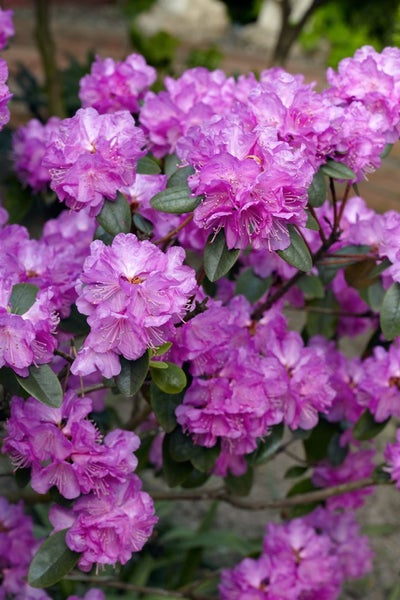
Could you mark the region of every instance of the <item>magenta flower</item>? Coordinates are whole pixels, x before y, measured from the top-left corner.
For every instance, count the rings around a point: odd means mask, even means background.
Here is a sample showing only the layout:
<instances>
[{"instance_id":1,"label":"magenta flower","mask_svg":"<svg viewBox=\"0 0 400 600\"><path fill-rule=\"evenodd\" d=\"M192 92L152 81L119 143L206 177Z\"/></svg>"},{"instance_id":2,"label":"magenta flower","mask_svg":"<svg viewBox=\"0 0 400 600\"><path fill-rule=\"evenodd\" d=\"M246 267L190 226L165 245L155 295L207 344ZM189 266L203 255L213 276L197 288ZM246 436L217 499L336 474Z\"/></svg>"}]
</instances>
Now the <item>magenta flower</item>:
<instances>
[{"instance_id":1,"label":"magenta flower","mask_svg":"<svg viewBox=\"0 0 400 600\"><path fill-rule=\"evenodd\" d=\"M92 217L100 212L105 198L115 200L118 189L132 184L135 178L137 161L144 155L144 137L142 131L135 126L133 118L128 111L121 111L111 114L99 115L95 108L80 109L73 118L62 120L57 129L51 133L43 161L43 167L49 169L51 180L51 187L57 194L60 200L65 202L72 209L79 210L87 206Z\"/></svg>"},{"instance_id":2,"label":"magenta flower","mask_svg":"<svg viewBox=\"0 0 400 600\"><path fill-rule=\"evenodd\" d=\"M6 62L2 59L0 59L0 130L9 121L10 115L9 110L7 105L12 96L8 87L5 82L6 82L8 75L8 68Z\"/></svg>"},{"instance_id":3,"label":"magenta flower","mask_svg":"<svg viewBox=\"0 0 400 600\"><path fill-rule=\"evenodd\" d=\"M61 120L56 117L52 117L45 125L36 119L33 119L24 126L17 128L13 135L12 144L12 151L15 170L23 183L29 185L35 193L44 188L50 181L50 174L48 168L43 166L42 161L51 132L56 130Z\"/></svg>"},{"instance_id":4,"label":"magenta flower","mask_svg":"<svg viewBox=\"0 0 400 600\"><path fill-rule=\"evenodd\" d=\"M56 531L69 527L66 537L67 544L72 550L81 553L78 563L79 568L84 571L89 571L94 564L101 565L120 563L124 564L131 558L132 553L140 551L151 535L155 524L158 520L154 513L153 503L149 495L141 490L141 480L133 473L126 481L113 485L108 494L100 497L94 494L83 496L74 503L71 511L56 506L51 509L49 517Z\"/></svg>"},{"instance_id":5,"label":"magenta flower","mask_svg":"<svg viewBox=\"0 0 400 600\"><path fill-rule=\"evenodd\" d=\"M14 36L15 32L13 22L13 14L14 14L12 10L8 10L0 9L0 50L3 50L7 45L10 37Z\"/></svg>"},{"instance_id":6,"label":"magenta flower","mask_svg":"<svg viewBox=\"0 0 400 600\"><path fill-rule=\"evenodd\" d=\"M78 309L84 314L89 315L88 320L91 330L72 368L73 373L83 375L94 371L96 367L91 361L94 357L97 366L105 376L116 375L120 369L119 362L114 359L121 354L127 359L134 360L142 355L148 347L158 346L174 337L174 324L184 315L189 298L196 292L196 284L194 272L191 268L182 264L185 257L183 249L176 247L170 247L165 254L149 241L140 241L132 234L120 234L115 237L111 246L106 246L100 241L96 241L91 244L91 255L86 259L78 288L79 296L77 302Z\"/></svg>"},{"instance_id":7,"label":"magenta flower","mask_svg":"<svg viewBox=\"0 0 400 600\"><path fill-rule=\"evenodd\" d=\"M110 113L125 109L132 113L137 113L139 109L139 103L143 98L148 89L156 79L156 70L147 64L143 56L136 54L131 54L123 61L115 61L111 58L101 59L98 55L92 65L90 74L86 75L81 79L79 95L83 107L93 107L100 113Z\"/></svg>"}]
</instances>

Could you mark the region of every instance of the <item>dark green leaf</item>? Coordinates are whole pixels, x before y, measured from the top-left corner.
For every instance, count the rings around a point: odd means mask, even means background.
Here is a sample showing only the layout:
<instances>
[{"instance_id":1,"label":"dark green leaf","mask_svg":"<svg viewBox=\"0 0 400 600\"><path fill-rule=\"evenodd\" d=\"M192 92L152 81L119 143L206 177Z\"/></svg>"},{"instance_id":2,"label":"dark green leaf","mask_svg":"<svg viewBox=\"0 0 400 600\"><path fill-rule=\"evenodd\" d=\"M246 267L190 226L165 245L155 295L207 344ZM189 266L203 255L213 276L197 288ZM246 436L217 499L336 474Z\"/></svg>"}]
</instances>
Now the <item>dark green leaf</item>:
<instances>
[{"instance_id":1,"label":"dark green leaf","mask_svg":"<svg viewBox=\"0 0 400 600\"><path fill-rule=\"evenodd\" d=\"M367 410L361 415L361 416L358 420L354 426L353 431L353 435L355 439L362 441L371 439L377 436L386 426L390 419L389 418L382 422L376 422L372 414Z\"/></svg>"},{"instance_id":2,"label":"dark green leaf","mask_svg":"<svg viewBox=\"0 0 400 600\"><path fill-rule=\"evenodd\" d=\"M30 482L31 478L31 469L29 468L19 468L15 471L14 478L15 476L15 481L17 485L19 488L23 488L27 486Z\"/></svg>"},{"instance_id":3,"label":"dark green leaf","mask_svg":"<svg viewBox=\"0 0 400 600\"><path fill-rule=\"evenodd\" d=\"M371 277L374 277L381 274L383 272L388 268L390 267L392 263L389 259L385 258L381 262L377 264L373 271L371 273Z\"/></svg>"},{"instance_id":4,"label":"dark green leaf","mask_svg":"<svg viewBox=\"0 0 400 600\"><path fill-rule=\"evenodd\" d=\"M220 453L220 449L218 445L209 448L197 445L194 445L190 459L193 466L199 471L203 473L209 473L216 461Z\"/></svg>"},{"instance_id":5,"label":"dark green leaf","mask_svg":"<svg viewBox=\"0 0 400 600\"><path fill-rule=\"evenodd\" d=\"M150 393L150 400L152 408L159 423L166 433L173 431L177 423L175 413L176 407L182 403L184 393L176 394L166 394L153 384L151 384Z\"/></svg>"},{"instance_id":6,"label":"dark green leaf","mask_svg":"<svg viewBox=\"0 0 400 600\"><path fill-rule=\"evenodd\" d=\"M393 147L393 144L388 143L385 147L380 155L380 158L383 159L387 157L390 153Z\"/></svg>"},{"instance_id":7,"label":"dark green leaf","mask_svg":"<svg viewBox=\"0 0 400 600\"><path fill-rule=\"evenodd\" d=\"M328 160L326 164L321 167L321 171L327 176L333 178L343 180L356 180L356 174L350 168L343 164L343 163L331 160Z\"/></svg>"},{"instance_id":8,"label":"dark green leaf","mask_svg":"<svg viewBox=\"0 0 400 600\"><path fill-rule=\"evenodd\" d=\"M316 427L312 429L309 437L303 441L304 449L305 449L307 462L312 463L318 462L326 458L328 454L328 448L330 441L334 435L338 432L338 428L337 424L330 423L321 418Z\"/></svg>"},{"instance_id":9,"label":"dark green leaf","mask_svg":"<svg viewBox=\"0 0 400 600\"><path fill-rule=\"evenodd\" d=\"M335 256L326 256L324 260L324 265L318 265L319 271L322 281L326 284L330 283L338 271L352 264L357 260L359 260L359 255L368 254L371 252L371 247L364 245L349 245L336 250L335 251Z\"/></svg>"},{"instance_id":10,"label":"dark green leaf","mask_svg":"<svg viewBox=\"0 0 400 600\"><path fill-rule=\"evenodd\" d=\"M235 292L236 295L240 294L246 297L252 304L263 296L265 292L269 289L272 283L272 277L262 278L258 277L251 268L249 268L241 272L236 281Z\"/></svg>"},{"instance_id":11,"label":"dark green leaf","mask_svg":"<svg viewBox=\"0 0 400 600\"><path fill-rule=\"evenodd\" d=\"M188 187L176 186L178 187L170 187L158 193L151 199L150 203L153 208L159 211L174 214L182 214L191 212L201 203L201 197L197 196L192 196Z\"/></svg>"},{"instance_id":12,"label":"dark green leaf","mask_svg":"<svg viewBox=\"0 0 400 600\"><path fill-rule=\"evenodd\" d=\"M400 283L394 282L385 293L381 307L380 318L380 324L383 334L387 340L392 340L400 334Z\"/></svg>"},{"instance_id":13,"label":"dark green leaf","mask_svg":"<svg viewBox=\"0 0 400 600\"><path fill-rule=\"evenodd\" d=\"M137 173L147 175L160 174L161 170L159 165L155 159L147 155L139 159L136 170Z\"/></svg>"},{"instance_id":14,"label":"dark green leaf","mask_svg":"<svg viewBox=\"0 0 400 600\"><path fill-rule=\"evenodd\" d=\"M326 181L324 175L320 170L314 176L311 185L308 190L308 199L311 206L315 207L319 207L325 202L327 195Z\"/></svg>"},{"instance_id":15,"label":"dark green leaf","mask_svg":"<svg viewBox=\"0 0 400 600\"><path fill-rule=\"evenodd\" d=\"M168 394L176 394L182 391L185 387L187 383L186 373L181 368L174 364L166 361L167 368L160 369L158 368L150 367L150 371L153 382L164 392Z\"/></svg>"},{"instance_id":16,"label":"dark green leaf","mask_svg":"<svg viewBox=\"0 0 400 600\"><path fill-rule=\"evenodd\" d=\"M325 290L322 282L320 278L315 275L311 274L310 275L304 276L299 279L297 283L297 287L304 293L306 300L315 299L320 299L324 297Z\"/></svg>"},{"instance_id":17,"label":"dark green leaf","mask_svg":"<svg viewBox=\"0 0 400 600\"><path fill-rule=\"evenodd\" d=\"M366 300L368 304L374 311L379 312L381 309L385 293L385 290L382 284L381 280L377 280L371 285L367 288L367 292L365 300Z\"/></svg>"},{"instance_id":18,"label":"dark green leaf","mask_svg":"<svg viewBox=\"0 0 400 600\"><path fill-rule=\"evenodd\" d=\"M329 461L333 466L337 466L341 465L347 456L349 451L349 445L341 445L341 439L342 437L341 432L336 432L330 439L328 446L327 456Z\"/></svg>"},{"instance_id":19,"label":"dark green leaf","mask_svg":"<svg viewBox=\"0 0 400 600\"><path fill-rule=\"evenodd\" d=\"M291 497L307 493L313 491L317 489L312 482L311 478L306 478L295 483L290 489L287 494L287 497ZM311 503L302 504L292 507L288 509L285 516L291 519L300 517L310 513L312 511L318 506L319 502L309 502Z\"/></svg>"},{"instance_id":20,"label":"dark green leaf","mask_svg":"<svg viewBox=\"0 0 400 600\"><path fill-rule=\"evenodd\" d=\"M311 478L305 478L295 483L289 490L286 495L288 497L292 497L301 494L307 493L311 491L318 489L312 482Z\"/></svg>"},{"instance_id":21,"label":"dark green leaf","mask_svg":"<svg viewBox=\"0 0 400 600\"><path fill-rule=\"evenodd\" d=\"M230 473L225 479L225 485L228 493L239 496L245 496L249 494L251 490L253 484L254 474L253 468L249 466L247 470L243 475L236 477Z\"/></svg>"},{"instance_id":22,"label":"dark green leaf","mask_svg":"<svg viewBox=\"0 0 400 600\"><path fill-rule=\"evenodd\" d=\"M106 200L101 211L97 216L97 221L102 228L110 235L115 236L120 233L129 233L131 229L132 218L130 206L129 204L122 194L117 194L117 197L115 201Z\"/></svg>"},{"instance_id":23,"label":"dark green leaf","mask_svg":"<svg viewBox=\"0 0 400 600\"><path fill-rule=\"evenodd\" d=\"M141 215L138 213L134 213L133 218L133 223L137 230L147 235L150 235L153 231L153 227L154 229L152 222L145 218Z\"/></svg>"},{"instance_id":24,"label":"dark green leaf","mask_svg":"<svg viewBox=\"0 0 400 600\"><path fill-rule=\"evenodd\" d=\"M270 433L263 440L259 440L257 444L257 449L248 456L247 459L248 464L253 465L259 465L266 462L273 457L278 448L280 447L284 431L284 424L279 424L272 427Z\"/></svg>"},{"instance_id":25,"label":"dark green leaf","mask_svg":"<svg viewBox=\"0 0 400 600\"><path fill-rule=\"evenodd\" d=\"M320 227L318 222L308 209L306 209L307 219L307 221L305 227L310 230L319 231Z\"/></svg>"},{"instance_id":26,"label":"dark green leaf","mask_svg":"<svg viewBox=\"0 0 400 600\"><path fill-rule=\"evenodd\" d=\"M13 285L13 286L9 302L11 309L11 313L20 315L24 314L32 307L35 302L39 288L36 285L28 283L18 283Z\"/></svg>"},{"instance_id":27,"label":"dark green leaf","mask_svg":"<svg viewBox=\"0 0 400 600\"><path fill-rule=\"evenodd\" d=\"M49 537L39 548L32 560L28 574L28 582L32 587L39 588L46 588L52 586L63 578L76 564L80 554L69 549L66 544L65 539L67 529L57 532Z\"/></svg>"},{"instance_id":28,"label":"dark green leaf","mask_svg":"<svg viewBox=\"0 0 400 600\"><path fill-rule=\"evenodd\" d=\"M111 235L104 230L104 228L99 225L96 229L94 235L94 240L100 240L106 245L111 245L115 236Z\"/></svg>"},{"instance_id":29,"label":"dark green leaf","mask_svg":"<svg viewBox=\"0 0 400 600\"><path fill-rule=\"evenodd\" d=\"M228 273L239 257L240 250L236 249L229 250L226 245L225 234L223 230L220 230L216 236L212 235L208 238L204 252L204 269L208 279L213 283Z\"/></svg>"},{"instance_id":30,"label":"dark green leaf","mask_svg":"<svg viewBox=\"0 0 400 600\"><path fill-rule=\"evenodd\" d=\"M38 367L32 366L29 369L29 375L25 377L16 376L18 381L22 388L26 390L29 394L41 402L52 407L61 407L63 396L61 385L57 377L48 364L43 364Z\"/></svg>"},{"instance_id":31,"label":"dark green leaf","mask_svg":"<svg viewBox=\"0 0 400 600\"><path fill-rule=\"evenodd\" d=\"M391 474L387 471L387 467L384 463L377 466L376 467L373 472L372 475L373 480L378 484L383 484L390 483L391 481Z\"/></svg>"},{"instance_id":32,"label":"dark green leaf","mask_svg":"<svg viewBox=\"0 0 400 600\"><path fill-rule=\"evenodd\" d=\"M21 396L26 391L21 389L17 379L17 375L15 374L14 370L8 367L2 367L0 370L0 383L9 394Z\"/></svg>"},{"instance_id":33,"label":"dark green leaf","mask_svg":"<svg viewBox=\"0 0 400 600\"><path fill-rule=\"evenodd\" d=\"M189 477L193 469L192 464L188 461L182 462L178 462L173 459L170 454L169 444L169 440L167 436L164 437L162 450L163 462L163 470L166 482L170 487L174 487L180 484Z\"/></svg>"},{"instance_id":34,"label":"dark green leaf","mask_svg":"<svg viewBox=\"0 0 400 600\"><path fill-rule=\"evenodd\" d=\"M127 396L132 396L139 391L146 377L149 366L149 361L148 352L146 351L142 356L134 361L128 360L121 356L120 358L121 370L119 374L115 378L116 385L121 393Z\"/></svg>"},{"instance_id":35,"label":"dark green leaf","mask_svg":"<svg viewBox=\"0 0 400 600\"><path fill-rule=\"evenodd\" d=\"M291 467L285 472L284 477L288 479L292 478L296 478L303 475L307 471L309 467L307 466L300 466L296 465Z\"/></svg>"},{"instance_id":36,"label":"dark green leaf","mask_svg":"<svg viewBox=\"0 0 400 600\"><path fill-rule=\"evenodd\" d=\"M178 170L180 163L181 165L181 161L179 158L176 154L171 154L173 155L167 155L164 159L164 173L169 177L175 172Z\"/></svg>"},{"instance_id":37,"label":"dark green leaf","mask_svg":"<svg viewBox=\"0 0 400 600\"><path fill-rule=\"evenodd\" d=\"M303 237L302 236L293 225L288 225L288 228L290 236L290 246L284 250L278 250L277 254L289 264L293 266L297 269L306 272L311 270L313 265L312 262L312 258L308 247Z\"/></svg>"},{"instance_id":38,"label":"dark green leaf","mask_svg":"<svg viewBox=\"0 0 400 600\"><path fill-rule=\"evenodd\" d=\"M70 311L70 316L60 321L60 329L67 332L77 334L85 335L89 333L90 327L87 322L87 317L79 312L75 304L72 304Z\"/></svg>"},{"instance_id":39,"label":"dark green leaf","mask_svg":"<svg viewBox=\"0 0 400 600\"><path fill-rule=\"evenodd\" d=\"M180 484L184 488L190 489L202 486L210 477L210 473L204 473L194 468L193 468L191 472L187 478Z\"/></svg>"},{"instance_id":40,"label":"dark green leaf","mask_svg":"<svg viewBox=\"0 0 400 600\"><path fill-rule=\"evenodd\" d=\"M184 462L190 460L193 452L194 445L191 436L184 434L181 427L177 426L171 433L165 434L168 441L169 454L172 459L177 462Z\"/></svg>"},{"instance_id":41,"label":"dark green leaf","mask_svg":"<svg viewBox=\"0 0 400 600\"><path fill-rule=\"evenodd\" d=\"M180 187L178 188L186 187L189 192L188 182L187 184L188 177L194 173L194 170L192 166L189 165L184 167L178 167L174 173L168 178L167 188L173 188Z\"/></svg>"},{"instance_id":42,"label":"dark green leaf","mask_svg":"<svg viewBox=\"0 0 400 600\"><path fill-rule=\"evenodd\" d=\"M335 297L332 291L328 290L324 298L312 300L307 303L307 307L309 307L306 324L306 330L309 337L316 335L324 335L327 339L331 339L336 334L337 330L338 316L334 313L339 308Z\"/></svg>"}]
</instances>

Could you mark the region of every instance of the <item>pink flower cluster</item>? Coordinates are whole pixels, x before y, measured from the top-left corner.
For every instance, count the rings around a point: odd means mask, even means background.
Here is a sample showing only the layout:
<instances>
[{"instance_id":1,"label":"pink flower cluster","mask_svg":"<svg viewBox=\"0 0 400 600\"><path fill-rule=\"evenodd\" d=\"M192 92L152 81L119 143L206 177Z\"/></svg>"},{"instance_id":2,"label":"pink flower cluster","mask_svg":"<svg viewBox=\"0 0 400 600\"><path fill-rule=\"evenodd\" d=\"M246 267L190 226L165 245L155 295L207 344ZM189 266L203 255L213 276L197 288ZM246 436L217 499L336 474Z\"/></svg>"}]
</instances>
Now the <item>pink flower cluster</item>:
<instances>
[{"instance_id":1,"label":"pink flower cluster","mask_svg":"<svg viewBox=\"0 0 400 600\"><path fill-rule=\"evenodd\" d=\"M1 451L8 453L15 467L31 468L31 487L39 493L45 493L54 485L63 497L76 500L71 511L54 507L52 521L56 531L68 527L67 544L71 549L81 553L79 567L89 571L93 563L105 564L126 563L134 551L140 550L151 534L156 520L153 504L150 497L141 490L141 481L134 473L138 462L133 453L140 446L139 438L132 432L116 429L107 434L103 441L95 426L88 417L92 409L92 401L87 397L79 397L73 392L66 392L61 408L51 408L32 398L25 400L14 396L11 405L11 415L7 425L7 434Z\"/></svg>"},{"instance_id":2,"label":"pink flower cluster","mask_svg":"<svg viewBox=\"0 0 400 600\"><path fill-rule=\"evenodd\" d=\"M99 114L93 107L79 109L74 117L60 121L59 126L50 132L42 164L44 168L49 170L51 181L50 185L61 201L65 201L70 208L76 211L88 206L90 216L96 216L101 210L105 199L115 200L118 190L134 182L137 162L145 153L143 132L135 126L134 120L128 111L123 110L110 114Z\"/></svg>"},{"instance_id":3,"label":"pink flower cluster","mask_svg":"<svg viewBox=\"0 0 400 600\"><path fill-rule=\"evenodd\" d=\"M10 37L14 36L15 32L13 22L13 10L8 10L0 9L0 50L6 48L8 41Z\"/></svg>"},{"instance_id":4,"label":"pink flower cluster","mask_svg":"<svg viewBox=\"0 0 400 600\"><path fill-rule=\"evenodd\" d=\"M347 578L359 578L370 570L372 554L366 537L359 534L359 527L352 512L338 513L321 508L306 516L279 525L271 523L268 525L261 556L257 559L245 559L233 569L223 571L219 589L221 600L243 600L247 598L254 600L291 600L319 598L326 600L336 600L339 596L342 584Z\"/></svg>"},{"instance_id":5,"label":"pink flower cluster","mask_svg":"<svg viewBox=\"0 0 400 600\"><path fill-rule=\"evenodd\" d=\"M84 108L93 107L100 113L111 113L120 110L126 110L136 114L139 110L139 103L143 98L148 89L156 80L156 70L147 64L143 56L136 54L131 54L123 61L115 61L110 58L101 59L98 55L91 67L91 73L81 78L79 97Z\"/></svg>"},{"instance_id":6,"label":"pink flower cluster","mask_svg":"<svg viewBox=\"0 0 400 600\"><path fill-rule=\"evenodd\" d=\"M77 305L80 312L87 315L91 329L72 367L73 374L86 375L97 369L106 377L117 375L120 371L119 354L130 360L138 359L149 347L156 347L174 338L174 323L184 315L190 297L195 294L197 288L194 272L190 267L183 265L185 254L182 248L171 247L164 253L149 241L139 241L134 234L117 234L110 247L98 240L91 243L91 253L85 262L79 284Z\"/></svg>"},{"instance_id":7,"label":"pink flower cluster","mask_svg":"<svg viewBox=\"0 0 400 600\"><path fill-rule=\"evenodd\" d=\"M213 302L208 309L179 328L171 355L175 363L188 363L193 380L185 395L183 402L176 410L177 419L184 431L192 435L196 444L212 447L220 440L222 451L216 466L217 473L225 476L228 468L237 474L243 473L247 468L242 456L255 450L257 439L267 436L271 426L283 422L293 429L310 429L318 423L318 412L327 413L331 407L335 394L330 384L331 371L322 352L317 346L305 347L299 335L286 329L286 323L280 311L266 313L259 323L251 322L250 307L243 297L237 297L225 307Z\"/></svg>"}]
</instances>

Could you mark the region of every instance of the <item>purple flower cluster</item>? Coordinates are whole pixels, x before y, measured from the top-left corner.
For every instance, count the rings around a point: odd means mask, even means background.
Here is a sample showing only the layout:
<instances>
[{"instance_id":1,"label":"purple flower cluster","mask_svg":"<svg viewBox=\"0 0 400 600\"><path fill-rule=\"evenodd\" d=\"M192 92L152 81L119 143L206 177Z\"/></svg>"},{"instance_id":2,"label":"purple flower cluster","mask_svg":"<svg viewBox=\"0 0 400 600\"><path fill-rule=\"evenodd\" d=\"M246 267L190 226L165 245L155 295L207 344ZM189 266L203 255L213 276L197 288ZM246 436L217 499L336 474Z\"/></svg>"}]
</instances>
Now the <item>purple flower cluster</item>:
<instances>
[{"instance_id":1,"label":"purple flower cluster","mask_svg":"<svg viewBox=\"0 0 400 600\"><path fill-rule=\"evenodd\" d=\"M2 59L0 59L0 128L1 130L8 121L9 121L10 117L10 113L8 107L8 103L12 96L11 92L6 84L6 81L8 77L8 68L6 62Z\"/></svg>"},{"instance_id":2,"label":"purple flower cluster","mask_svg":"<svg viewBox=\"0 0 400 600\"><path fill-rule=\"evenodd\" d=\"M0 9L0 50L3 50L7 45L10 37L14 36L15 32L13 22L13 10L8 10Z\"/></svg>"},{"instance_id":3,"label":"purple flower cluster","mask_svg":"<svg viewBox=\"0 0 400 600\"><path fill-rule=\"evenodd\" d=\"M42 590L33 588L26 583L26 577L31 559L37 548L38 543L33 534L33 520L24 513L22 502L15 504L9 504L5 498L0 497L0 577L1 581L0 592L0 600L6 600L10 598L25 600L50 600L49 596Z\"/></svg>"},{"instance_id":4,"label":"purple flower cluster","mask_svg":"<svg viewBox=\"0 0 400 600\"><path fill-rule=\"evenodd\" d=\"M299 598L333 600L338 598L342 584L347 578L359 578L371 569L371 554L366 537L360 535L358 525L352 512L338 513L320 508L307 516L280 525L269 523L264 541L262 555L257 559L245 559L232 570L227 569L223 571L219 590L221 600L243 600L248 598L252 600L298 600Z\"/></svg>"},{"instance_id":5,"label":"purple flower cluster","mask_svg":"<svg viewBox=\"0 0 400 600\"><path fill-rule=\"evenodd\" d=\"M52 132L57 130L61 119L52 116L46 124L42 124L38 119L33 119L24 126L20 126L13 134L12 147L14 166L16 172L23 183L30 186L35 193L41 190L50 182L50 174L48 169L42 163L48 141Z\"/></svg>"},{"instance_id":6,"label":"purple flower cluster","mask_svg":"<svg viewBox=\"0 0 400 600\"><path fill-rule=\"evenodd\" d=\"M54 485L65 498L76 500L71 511L56 508L52 510L52 522L56 531L68 527L67 543L70 548L82 554L79 560L79 567L89 571L93 563L105 564L126 563L133 552L140 550L151 534L156 520L152 500L146 493L141 491L141 480L133 473L137 465L137 460L133 453L140 445L139 438L132 432L116 429L107 434L103 440L95 426L88 417L93 408L89 397L80 397L72 392L66 392L61 408L51 408L32 398L25 400L14 396L11 405L11 415L7 425L7 434L1 451L8 453L15 467L31 468L31 487L39 493L45 493Z\"/></svg>"},{"instance_id":7,"label":"purple flower cluster","mask_svg":"<svg viewBox=\"0 0 400 600\"><path fill-rule=\"evenodd\" d=\"M143 98L148 89L156 80L156 70L147 64L143 56L136 54L131 54L123 61L115 61L111 58L101 59L98 55L91 67L91 73L81 78L79 97L84 108L93 107L100 113L111 113L120 110L126 110L136 114L139 110L139 103Z\"/></svg>"},{"instance_id":8,"label":"purple flower cluster","mask_svg":"<svg viewBox=\"0 0 400 600\"><path fill-rule=\"evenodd\" d=\"M258 324L251 321L249 304L241 297L237 297L225 307L218 303L212 303L208 310L198 315L179 328L171 355L175 362L188 363L193 380L185 395L183 402L176 410L177 419L185 432L189 433L197 444L212 448L220 440L222 452L216 466L217 473L224 476L228 468L238 474L246 469L245 463L237 458L254 450L258 439L268 435L271 426L283 422L293 429L301 428L310 429L318 423L318 412L327 413L331 407L335 394L330 384L331 371L322 352L317 346L305 347L298 333L287 331L285 321L280 311L270 311Z\"/></svg>"},{"instance_id":9,"label":"purple flower cluster","mask_svg":"<svg viewBox=\"0 0 400 600\"><path fill-rule=\"evenodd\" d=\"M50 132L42 164L44 168L49 170L51 181L50 185L61 201L65 201L70 208L76 211L88 206L90 216L96 216L101 210L105 199L115 200L118 190L133 183L135 178L137 161L145 154L143 132L135 126L134 120L128 111L123 110L110 114L99 114L93 107L79 109L74 117L62 120L57 128Z\"/></svg>"},{"instance_id":10,"label":"purple flower cluster","mask_svg":"<svg viewBox=\"0 0 400 600\"><path fill-rule=\"evenodd\" d=\"M138 359L149 347L156 347L173 338L175 330L174 325L184 314L190 297L196 292L195 273L190 267L183 265L185 254L182 248L172 247L164 253L149 241L139 241L134 234L118 234L110 247L98 240L91 243L91 253L85 262L79 284L77 305L80 312L87 315L91 330L82 347L72 368L73 373L83 375L93 372L96 368L106 377L117 375L120 371L119 354L130 360Z\"/></svg>"}]
</instances>

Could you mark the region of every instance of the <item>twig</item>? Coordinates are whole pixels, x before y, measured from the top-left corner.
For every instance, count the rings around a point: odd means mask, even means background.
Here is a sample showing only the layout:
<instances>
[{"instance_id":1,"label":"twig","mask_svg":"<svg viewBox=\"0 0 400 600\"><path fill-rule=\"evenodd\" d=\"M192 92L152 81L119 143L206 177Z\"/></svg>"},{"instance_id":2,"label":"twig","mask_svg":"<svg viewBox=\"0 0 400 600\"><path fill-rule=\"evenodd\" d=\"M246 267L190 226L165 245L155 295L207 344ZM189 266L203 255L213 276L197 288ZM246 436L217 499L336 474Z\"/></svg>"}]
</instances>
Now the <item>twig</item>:
<instances>
[{"instance_id":1,"label":"twig","mask_svg":"<svg viewBox=\"0 0 400 600\"><path fill-rule=\"evenodd\" d=\"M156 245L159 245L164 243L168 241L174 237L180 231L193 219L193 213L191 213L181 224L174 229L170 231L167 235L152 242Z\"/></svg>"}]
</instances>

